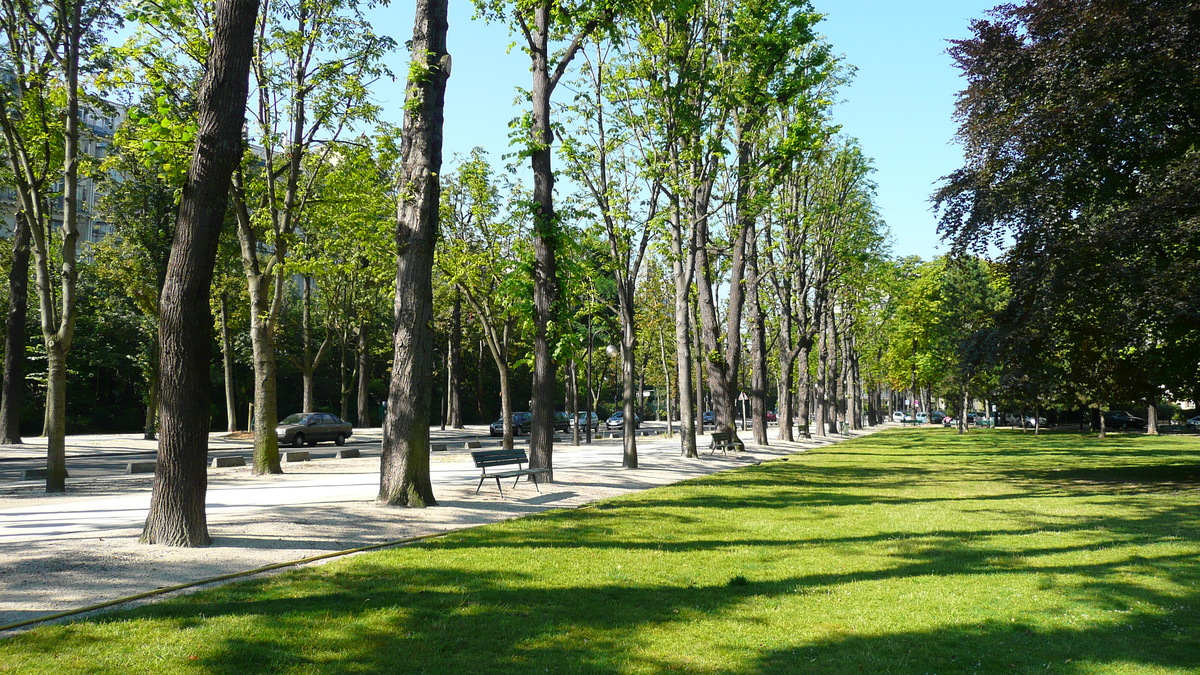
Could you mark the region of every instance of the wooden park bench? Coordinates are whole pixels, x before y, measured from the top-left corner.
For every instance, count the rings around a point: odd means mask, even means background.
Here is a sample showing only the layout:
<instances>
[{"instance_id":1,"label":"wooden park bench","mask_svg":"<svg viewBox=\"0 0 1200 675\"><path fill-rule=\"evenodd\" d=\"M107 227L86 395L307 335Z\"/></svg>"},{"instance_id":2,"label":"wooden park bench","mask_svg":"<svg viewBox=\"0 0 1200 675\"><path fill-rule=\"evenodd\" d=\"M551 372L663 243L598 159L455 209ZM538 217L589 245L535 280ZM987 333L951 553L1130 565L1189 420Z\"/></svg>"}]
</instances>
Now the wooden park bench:
<instances>
[{"instance_id":1,"label":"wooden park bench","mask_svg":"<svg viewBox=\"0 0 1200 675\"><path fill-rule=\"evenodd\" d=\"M540 492L536 475L549 473L550 469L546 468L523 468L530 462L524 449L509 449L474 451L470 452L476 467L481 468L481 477L476 491L478 495L484 481L490 478L494 478L502 497L503 493L500 478L516 477L513 485L514 489L522 476L531 476L536 488ZM489 472L489 468L507 466L516 465L518 469L512 469Z\"/></svg>"},{"instance_id":2,"label":"wooden park bench","mask_svg":"<svg viewBox=\"0 0 1200 675\"><path fill-rule=\"evenodd\" d=\"M727 432L714 431L711 436L710 446L710 455L719 449L727 456L727 450L739 451L744 450L744 444L739 440L734 440L731 434Z\"/></svg>"}]
</instances>

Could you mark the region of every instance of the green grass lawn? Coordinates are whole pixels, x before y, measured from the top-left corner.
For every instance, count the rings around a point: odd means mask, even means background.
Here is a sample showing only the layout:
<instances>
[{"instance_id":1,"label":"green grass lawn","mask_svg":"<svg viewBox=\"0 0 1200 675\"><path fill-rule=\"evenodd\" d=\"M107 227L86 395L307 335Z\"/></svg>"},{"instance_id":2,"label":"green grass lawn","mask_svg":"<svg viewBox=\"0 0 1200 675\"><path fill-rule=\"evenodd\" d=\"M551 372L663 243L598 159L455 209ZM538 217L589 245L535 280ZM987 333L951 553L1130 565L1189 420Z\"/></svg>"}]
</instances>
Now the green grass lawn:
<instances>
[{"instance_id":1,"label":"green grass lawn","mask_svg":"<svg viewBox=\"0 0 1200 675\"><path fill-rule=\"evenodd\" d=\"M246 583L235 584L87 622L45 627L0 642L0 672L538 673L1198 673L1200 664L1200 438L1114 435L1103 441L1071 433L1034 435L1000 429L961 436L944 429L903 429L570 511L531 517Z\"/></svg>"}]
</instances>

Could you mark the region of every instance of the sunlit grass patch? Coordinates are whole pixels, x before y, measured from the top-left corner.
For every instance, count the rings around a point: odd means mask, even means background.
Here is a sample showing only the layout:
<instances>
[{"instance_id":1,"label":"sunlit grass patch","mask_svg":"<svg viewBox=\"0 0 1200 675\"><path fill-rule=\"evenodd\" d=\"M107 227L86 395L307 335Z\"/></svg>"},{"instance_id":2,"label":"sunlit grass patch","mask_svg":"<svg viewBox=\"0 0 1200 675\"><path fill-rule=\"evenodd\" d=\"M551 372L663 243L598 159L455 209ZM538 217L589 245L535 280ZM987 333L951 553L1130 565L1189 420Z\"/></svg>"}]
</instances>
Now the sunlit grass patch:
<instances>
[{"instance_id":1,"label":"sunlit grass patch","mask_svg":"<svg viewBox=\"0 0 1200 675\"><path fill-rule=\"evenodd\" d=\"M1103 441L1075 433L1025 434L1003 430L957 435L950 429L908 429L884 433L773 462L610 500L589 508L542 514L262 580L236 584L78 624L43 628L0 642L0 670L16 672L166 672L661 673L940 672L1179 673L1200 671L1200 571L1200 488L1193 477L1200 462L1200 440L1188 437L1113 436Z\"/></svg>"}]
</instances>

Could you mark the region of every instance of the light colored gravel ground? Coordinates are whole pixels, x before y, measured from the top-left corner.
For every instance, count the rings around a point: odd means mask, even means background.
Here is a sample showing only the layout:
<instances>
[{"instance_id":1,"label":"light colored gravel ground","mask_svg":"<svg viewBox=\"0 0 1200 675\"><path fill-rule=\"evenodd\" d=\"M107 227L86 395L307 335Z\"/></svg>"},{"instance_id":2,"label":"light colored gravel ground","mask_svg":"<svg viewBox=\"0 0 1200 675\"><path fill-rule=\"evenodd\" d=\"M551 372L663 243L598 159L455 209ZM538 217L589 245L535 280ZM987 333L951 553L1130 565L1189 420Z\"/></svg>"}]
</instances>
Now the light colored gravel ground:
<instances>
[{"instance_id":1,"label":"light colored gravel ground","mask_svg":"<svg viewBox=\"0 0 1200 675\"><path fill-rule=\"evenodd\" d=\"M247 468L211 469L207 499L211 548L188 549L141 545L137 541L149 502L153 477L120 475L72 480L67 494L47 497L40 482L0 483L0 626L104 602L155 589L360 546L471 526L553 509L576 507L596 500L784 456L841 440L837 437L808 442L747 447L747 452L726 458L705 453L699 461L679 458L677 439L639 439L640 469L620 469L621 441L600 441L589 447L555 446L555 483L543 485L541 494L524 482L500 496L491 481L475 496L478 474L467 453L435 454L432 475L439 507L424 509L383 508L373 502L378 488L379 458L324 460L285 465L284 475L254 477Z\"/></svg>"}]
</instances>

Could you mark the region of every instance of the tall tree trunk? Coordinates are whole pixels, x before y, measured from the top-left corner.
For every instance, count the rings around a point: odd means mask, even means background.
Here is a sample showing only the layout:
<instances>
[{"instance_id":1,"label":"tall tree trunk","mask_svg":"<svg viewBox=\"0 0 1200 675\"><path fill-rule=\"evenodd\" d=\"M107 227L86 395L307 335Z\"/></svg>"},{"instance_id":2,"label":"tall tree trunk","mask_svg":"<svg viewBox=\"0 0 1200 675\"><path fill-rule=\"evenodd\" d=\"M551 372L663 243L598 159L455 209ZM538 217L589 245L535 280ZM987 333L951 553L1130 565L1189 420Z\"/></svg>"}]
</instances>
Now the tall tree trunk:
<instances>
[{"instance_id":1,"label":"tall tree trunk","mask_svg":"<svg viewBox=\"0 0 1200 675\"><path fill-rule=\"evenodd\" d=\"M549 70L549 40L552 18L551 2L540 2L533 10L533 24L530 34L532 85L531 169L533 176L533 238L534 250L533 283L534 324L533 347L534 365L531 402L533 425L530 435L530 467L550 469L546 479L553 482L553 420L556 370L551 349L549 331L556 318L556 305L559 294L555 245L560 225L554 206L552 156L553 135L550 116L550 100L555 84Z\"/></svg>"},{"instance_id":2,"label":"tall tree trunk","mask_svg":"<svg viewBox=\"0 0 1200 675\"><path fill-rule=\"evenodd\" d=\"M636 338L633 296L633 279L629 278L620 294L621 338L621 358L623 401L623 447L622 468L638 468L638 460L636 438L636 421L635 396L641 393L634 391L636 374L635 352L637 344Z\"/></svg>"},{"instance_id":3,"label":"tall tree trunk","mask_svg":"<svg viewBox=\"0 0 1200 675\"><path fill-rule=\"evenodd\" d=\"M570 362L569 367L568 390L567 394L568 398L566 409L570 417L570 424L569 428L572 436L572 445L576 446L580 445L580 440L578 420L579 420L578 395L578 365L577 360L573 358Z\"/></svg>"},{"instance_id":4,"label":"tall tree trunk","mask_svg":"<svg viewBox=\"0 0 1200 675\"><path fill-rule=\"evenodd\" d=\"M465 429L462 418L460 389L461 391L462 368L461 345L462 340L461 295L456 293L454 302L448 350L448 425L454 429Z\"/></svg>"},{"instance_id":5,"label":"tall tree trunk","mask_svg":"<svg viewBox=\"0 0 1200 675\"><path fill-rule=\"evenodd\" d=\"M666 410L667 432L668 438L673 437L674 433L673 400L674 402L675 393L672 382L665 347L665 336L660 326L659 334L660 350L660 358L665 380L666 390L665 396Z\"/></svg>"},{"instance_id":6,"label":"tall tree trunk","mask_svg":"<svg viewBox=\"0 0 1200 675\"><path fill-rule=\"evenodd\" d=\"M157 370L157 363L147 375L148 381L148 389L146 399L143 440L156 440L160 391L160 380ZM154 360L158 358L157 349L155 349Z\"/></svg>"},{"instance_id":7,"label":"tall tree trunk","mask_svg":"<svg viewBox=\"0 0 1200 675\"><path fill-rule=\"evenodd\" d=\"M958 420L958 434L964 434L968 431L967 422L967 418L970 400L965 382L961 388L961 413Z\"/></svg>"},{"instance_id":8,"label":"tall tree trunk","mask_svg":"<svg viewBox=\"0 0 1200 675\"><path fill-rule=\"evenodd\" d=\"M21 409L25 385L25 351L30 253L30 227L24 212L20 211L15 216L12 265L9 275L9 310L7 315L4 354L3 388L0 392L0 444L22 444L20 423Z\"/></svg>"},{"instance_id":9,"label":"tall tree trunk","mask_svg":"<svg viewBox=\"0 0 1200 675\"><path fill-rule=\"evenodd\" d=\"M369 428L373 426L371 415L369 396L369 385L371 380L370 371L370 358L367 328L367 323L364 318L358 327L356 344L358 377L357 384L356 407L357 415L356 426L360 428Z\"/></svg>"},{"instance_id":10,"label":"tall tree trunk","mask_svg":"<svg viewBox=\"0 0 1200 675\"><path fill-rule=\"evenodd\" d=\"M353 369L349 366L348 351L348 336L343 328L339 348L339 378L340 404L339 415L344 420L350 421L350 396L353 386Z\"/></svg>"},{"instance_id":11,"label":"tall tree trunk","mask_svg":"<svg viewBox=\"0 0 1200 675\"><path fill-rule=\"evenodd\" d=\"M67 473L65 457L66 367L66 351L51 338L47 355L46 434L48 440L47 461L47 492L64 492Z\"/></svg>"},{"instance_id":12,"label":"tall tree trunk","mask_svg":"<svg viewBox=\"0 0 1200 675\"><path fill-rule=\"evenodd\" d=\"M64 492L67 474L65 452L67 357L73 337L76 309L78 223L80 115L79 104L79 69L84 28L82 24L82 2L59 4L59 24L63 31L62 46L65 75L66 105L64 125L64 152L62 186L63 214L61 229L61 286L60 307L56 305L51 279L48 243L45 236L39 243L37 233L32 233L38 258L37 277L42 315L41 323L47 356L46 434L47 438L47 492Z\"/></svg>"},{"instance_id":13,"label":"tall tree trunk","mask_svg":"<svg viewBox=\"0 0 1200 675\"><path fill-rule=\"evenodd\" d=\"M484 419L484 407L485 391L483 374L484 370L484 341L480 339L476 353L476 376L474 379L475 390L474 401L475 415L476 419Z\"/></svg>"},{"instance_id":14,"label":"tall tree trunk","mask_svg":"<svg viewBox=\"0 0 1200 675\"><path fill-rule=\"evenodd\" d=\"M251 283L251 340L254 371L254 443L252 472L257 475L282 473L276 428L278 423L277 396L277 365L272 327L273 323L269 318L270 299L263 287L267 281L260 277Z\"/></svg>"},{"instance_id":15,"label":"tall tree trunk","mask_svg":"<svg viewBox=\"0 0 1200 675\"><path fill-rule=\"evenodd\" d=\"M726 316L727 325L737 329L726 329L724 345L720 340L721 329L708 246L707 223L702 220L696 226L700 232L696 247L696 277L698 304L700 317L700 335L703 348L705 371L713 404L717 430L730 434L730 438L737 439L737 428L734 422L737 391L737 374L740 368L741 348L741 317L744 294L743 275L747 231L743 228L735 237L729 283L729 310Z\"/></svg>"},{"instance_id":16,"label":"tall tree trunk","mask_svg":"<svg viewBox=\"0 0 1200 675\"><path fill-rule=\"evenodd\" d=\"M816 369L813 381L813 399L815 420L818 432L823 436L828 434L827 414L827 377L829 353L827 322L822 302L818 304L814 309L814 319L817 325L818 337L816 346L818 351Z\"/></svg>"},{"instance_id":17,"label":"tall tree trunk","mask_svg":"<svg viewBox=\"0 0 1200 675\"><path fill-rule=\"evenodd\" d=\"M433 306L432 273L438 222L445 90L451 65L445 46L448 26L448 0L417 0L413 36L410 45L415 63L407 87L402 141L396 238L398 262L396 280L393 365L388 398L388 409L383 426L379 502L389 505L423 507L436 505L430 478L430 404L433 369Z\"/></svg>"},{"instance_id":18,"label":"tall tree trunk","mask_svg":"<svg viewBox=\"0 0 1200 675\"><path fill-rule=\"evenodd\" d=\"M205 504L209 403L208 361L211 326L209 291L233 168L241 155L253 31L258 10L258 0L221 0L215 7L212 45L198 97L199 132L178 212L176 231L160 301L160 372L162 392L161 437L152 500L140 541L179 546L204 546L211 543L206 524Z\"/></svg>"},{"instance_id":19,"label":"tall tree trunk","mask_svg":"<svg viewBox=\"0 0 1200 675\"><path fill-rule=\"evenodd\" d=\"M673 276L675 290L676 364L679 398L681 456L692 458L698 458L696 435L698 429L703 430L698 421L702 400L698 397L693 400L692 391L692 360L690 289L693 271L692 252L684 252L684 241L677 207L672 210L671 221L673 226L671 236Z\"/></svg>"},{"instance_id":20,"label":"tall tree trunk","mask_svg":"<svg viewBox=\"0 0 1200 675\"><path fill-rule=\"evenodd\" d=\"M750 394L754 441L756 445L768 446L766 411L766 398L768 385L766 332L765 319L759 295L761 279L759 275L757 258L758 252L755 238L751 234L747 256L747 298L750 328L751 388Z\"/></svg>"},{"instance_id":21,"label":"tall tree trunk","mask_svg":"<svg viewBox=\"0 0 1200 675\"><path fill-rule=\"evenodd\" d=\"M302 305L301 309L302 317L301 335L302 341L301 367L302 383L302 412L315 412L314 390L315 386L315 364L312 347L311 308L311 278L305 274L302 278Z\"/></svg>"},{"instance_id":22,"label":"tall tree trunk","mask_svg":"<svg viewBox=\"0 0 1200 675\"><path fill-rule=\"evenodd\" d=\"M223 365L225 403L227 418L227 431L231 433L238 431L234 373L234 357L228 318L228 294L223 292L220 299L220 324Z\"/></svg>"},{"instance_id":23,"label":"tall tree trunk","mask_svg":"<svg viewBox=\"0 0 1200 675\"><path fill-rule=\"evenodd\" d=\"M848 390L852 402L849 408L849 429L862 430L864 413L862 404L863 396L863 388L858 354L855 339L847 326L845 342L846 346L847 372L849 377Z\"/></svg>"},{"instance_id":24,"label":"tall tree trunk","mask_svg":"<svg viewBox=\"0 0 1200 675\"><path fill-rule=\"evenodd\" d=\"M705 378L702 358L704 351L700 336L700 329L695 312L695 302L689 302L688 306L692 345L691 353L692 359L691 365L693 369L691 374L695 393L696 406L694 416L696 426L702 434L704 429L703 419L704 411L712 409L705 398L704 383Z\"/></svg>"},{"instance_id":25,"label":"tall tree trunk","mask_svg":"<svg viewBox=\"0 0 1200 675\"><path fill-rule=\"evenodd\" d=\"M788 359L780 358L780 371L777 386L778 393L777 402L777 419L778 423L777 438L782 441L793 443L795 439L792 428L795 413L793 401L794 397L793 393L795 373L794 359Z\"/></svg>"},{"instance_id":26,"label":"tall tree trunk","mask_svg":"<svg viewBox=\"0 0 1200 675\"><path fill-rule=\"evenodd\" d=\"M1154 403L1149 403L1147 410L1147 416L1146 420L1147 424L1146 431L1146 435L1159 435L1158 426L1158 419L1157 408Z\"/></svg>"}]
</instances>

